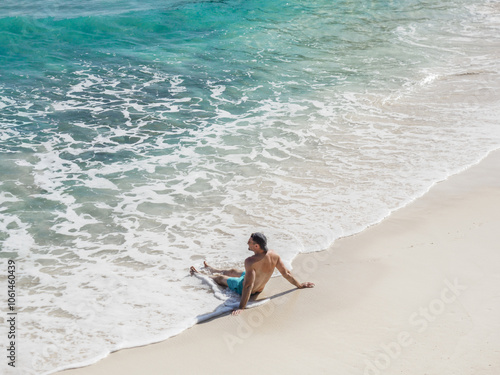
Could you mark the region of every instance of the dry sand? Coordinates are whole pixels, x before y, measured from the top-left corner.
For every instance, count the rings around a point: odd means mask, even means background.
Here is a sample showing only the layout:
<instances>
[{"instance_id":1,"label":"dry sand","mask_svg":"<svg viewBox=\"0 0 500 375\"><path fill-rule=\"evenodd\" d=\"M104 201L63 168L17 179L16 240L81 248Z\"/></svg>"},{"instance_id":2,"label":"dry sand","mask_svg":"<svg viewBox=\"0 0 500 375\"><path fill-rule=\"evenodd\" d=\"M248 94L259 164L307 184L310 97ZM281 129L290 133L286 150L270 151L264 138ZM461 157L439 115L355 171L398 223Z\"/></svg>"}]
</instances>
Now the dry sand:
<instances>
[{"instance_id":1,"label":"dry sand","mask_svg":"<svg viewBox=\"0 0 500 375\"><path fill-rule=\"evenodd\" d=\"M433 187L430 192L376 225L357 235L338 240L328 251L298 256L294 262L294 271L301 281L314 281L315 289L296 290L281 277L272 279L261 297L272 297L271 301L263 306L244 311L238 318L226 315L198 325L162 343L116 352L94 365L60 373L65 375L136 374L360 374L374 375L383 374L464 374L499 375L500 366L500 151L495 151L479 164Z\"/></svg>"}]
</instances>

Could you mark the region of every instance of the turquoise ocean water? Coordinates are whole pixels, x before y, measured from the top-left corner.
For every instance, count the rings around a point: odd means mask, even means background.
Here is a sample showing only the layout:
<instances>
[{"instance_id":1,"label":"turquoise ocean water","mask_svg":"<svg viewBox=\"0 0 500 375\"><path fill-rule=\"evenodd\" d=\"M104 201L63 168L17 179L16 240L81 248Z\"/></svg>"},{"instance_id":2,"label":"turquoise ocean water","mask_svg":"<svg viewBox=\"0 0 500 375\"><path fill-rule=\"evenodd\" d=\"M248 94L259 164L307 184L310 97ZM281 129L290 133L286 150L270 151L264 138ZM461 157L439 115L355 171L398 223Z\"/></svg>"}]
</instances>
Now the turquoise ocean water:
<instances>
[{"instance_id":1,"label":"turquoise ocean water","mask_svg":"<svg viewBox=\"0 0 500 375\"><path fill-rule=\"evenodd\" d=\"M218 266L241 267L247 252L246 240L252 231L265 231L272 247L289 263L297 253L324 250L337 238L362 231L425 192L435 183L476 163L500 145L500 2L483 0L423 1L276 0L176 1L50 0L43 2L3 0L0 5L0 262L4 270L10 258L17 263L19 355L17 373L40 374L94 362L111 351L165 339L184 330L234 296L223 293L214 294L206 284L188 275L188 267L205 259ZM2 303L0 338L6 337L6 303ZM6 272L1 271L0 285L6 285Z\"/></svg>"}]
</instances>

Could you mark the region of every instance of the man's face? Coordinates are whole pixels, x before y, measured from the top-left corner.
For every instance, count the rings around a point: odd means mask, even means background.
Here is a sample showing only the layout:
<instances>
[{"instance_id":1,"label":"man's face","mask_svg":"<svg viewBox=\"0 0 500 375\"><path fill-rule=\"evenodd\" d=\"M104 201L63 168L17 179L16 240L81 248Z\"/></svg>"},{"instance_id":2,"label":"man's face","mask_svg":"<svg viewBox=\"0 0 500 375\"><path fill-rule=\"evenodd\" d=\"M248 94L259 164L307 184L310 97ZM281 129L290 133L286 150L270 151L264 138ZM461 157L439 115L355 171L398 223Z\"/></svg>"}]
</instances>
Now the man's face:
<instances>
[{"instance_id":1,"label":"man's face","mask_svg":"<svg viewBox=\"0 0 500 375\"><path fill-rule=\"evenodd\" d=\"M258 244L251 239L253 238L249 238L248 243L247 241L248 246L248 250L252 251L255 250L255 246L258 246Z\"/></svg>"}]
</instances>

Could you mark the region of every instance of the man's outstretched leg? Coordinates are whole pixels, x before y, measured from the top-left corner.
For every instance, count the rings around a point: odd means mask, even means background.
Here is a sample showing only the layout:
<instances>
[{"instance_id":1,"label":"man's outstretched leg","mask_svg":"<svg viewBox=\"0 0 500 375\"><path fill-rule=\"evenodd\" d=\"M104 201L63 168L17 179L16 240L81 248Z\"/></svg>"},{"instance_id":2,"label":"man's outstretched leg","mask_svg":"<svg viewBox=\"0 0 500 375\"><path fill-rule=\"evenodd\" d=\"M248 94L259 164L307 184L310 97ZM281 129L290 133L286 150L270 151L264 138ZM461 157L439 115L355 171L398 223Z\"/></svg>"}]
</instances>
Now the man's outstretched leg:
<instances>
[{"instance_id":1,"label":"man's outstretched leg","mask_svg":"<svg viewBox=\"0 0 500 375\"><path fill-rule=\"evenodd\" d=\"M218 274L214 275L207 274L199 271L193 266L192 267L191 265L190 270L191 275L193 275L196 273L202 274L208 276L214 280L218 285L228 287L227 278L228 280L229 276L223 275Z\"/></svg>"},{"instance_id":2,"label":"man's outstretched leg","mask_svg":"<svg viewBox=\"0 0 500 375\"><path fill-rule=\"evenodd\" d=\"M222 270L216 269L208 265L206 261L204 261L204 267L210 271L211 272L217 274L219 274L230 277L239 277L241 276L243 272L238 270L234 268L227 270Z\"/></svg>"}]
</instances>

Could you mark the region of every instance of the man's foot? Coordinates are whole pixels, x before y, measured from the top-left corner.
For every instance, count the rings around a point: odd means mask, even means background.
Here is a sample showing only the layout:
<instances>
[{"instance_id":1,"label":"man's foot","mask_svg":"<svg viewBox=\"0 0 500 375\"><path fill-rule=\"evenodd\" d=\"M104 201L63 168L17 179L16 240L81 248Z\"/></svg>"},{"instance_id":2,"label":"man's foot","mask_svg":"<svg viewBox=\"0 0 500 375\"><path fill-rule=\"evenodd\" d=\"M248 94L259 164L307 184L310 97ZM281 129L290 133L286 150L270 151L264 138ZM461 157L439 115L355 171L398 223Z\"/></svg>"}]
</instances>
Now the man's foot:
<instances>
[{"instance_id":1,"label":"man's foot","mask_svg":"<svg viewBox=\"0 0 500 375\"><path fill-rule=\"evenodd\" d=\"M191 266L190 269L190 274L193 275L195 273L199 273L199 271L193 266Z\"/></svg>"}]
</instances>

